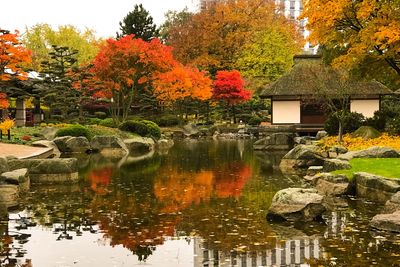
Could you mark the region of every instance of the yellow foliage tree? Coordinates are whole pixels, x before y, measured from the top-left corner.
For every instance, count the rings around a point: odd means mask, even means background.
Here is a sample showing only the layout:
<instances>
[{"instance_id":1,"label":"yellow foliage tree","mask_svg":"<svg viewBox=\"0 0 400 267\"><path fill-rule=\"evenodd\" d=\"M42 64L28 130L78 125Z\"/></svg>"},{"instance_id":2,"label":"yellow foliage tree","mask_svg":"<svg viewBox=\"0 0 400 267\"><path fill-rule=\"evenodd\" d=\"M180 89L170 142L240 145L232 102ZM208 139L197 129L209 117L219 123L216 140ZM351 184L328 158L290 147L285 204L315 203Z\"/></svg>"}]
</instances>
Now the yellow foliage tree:
<instances>
[{"instance_id":1,"label":"yellow foliage tree","mask_svg":"<svg viewBox=\"0 0 400 267\"><path fill-rule=\"evenodd\" d=\"M376 60L381 60L385 62L400 76L400 0L338 0L334 1L326 0L310 0L305 2L304 11L301 18L307 18L308 22L307 26L311 31L310 39L328 47L338 49L344 51L334 59L333 64L337 66L354 67L364 61L366 57L372 57Z\"/></svg>"}]
</instances>

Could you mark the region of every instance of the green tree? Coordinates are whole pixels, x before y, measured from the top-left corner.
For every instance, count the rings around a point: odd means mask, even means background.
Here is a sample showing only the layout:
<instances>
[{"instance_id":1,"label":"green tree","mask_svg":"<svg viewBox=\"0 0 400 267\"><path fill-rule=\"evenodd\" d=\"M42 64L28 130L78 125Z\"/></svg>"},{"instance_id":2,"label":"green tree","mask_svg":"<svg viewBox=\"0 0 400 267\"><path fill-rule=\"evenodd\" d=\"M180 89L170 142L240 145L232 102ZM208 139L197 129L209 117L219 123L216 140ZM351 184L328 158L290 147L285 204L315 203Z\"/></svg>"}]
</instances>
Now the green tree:
<instances>
[{"instance_id":1,"label":"green tree","mask_svg":"<svg viewBox=\"0 0 400 267\"><path fill-rule=\"evenodd\" d=\"M52 46L52 50L49 54L50 60L42 62L42 71L40 75L42 79L43 86L40 87L37 92L40 97L44 102L47 105L54 111L55 109L60 111L64 118L66 118L69 112L77 107L77 102L79 99L79 91L73 88L72 80L70 76L68 75L71 70L76 64L77 61L76 56L78 51L67 47Z\"/></svg>"},{"instance_id":2,"label":"green tree","mask_svg":"<svg viewBox=\"0 0 400 267\"><path fill-rule=\"evenodd\" d=\"M293 58L296 53L300 51L301 47L300 43L295 40L296 33L292 30L286 27L280 27L277 25L271 25L271 27L252 36L251 41L247 42L241 52L237 62L238 68L254 89L261 87L267 83L275 81L277 79L293 66Z\"/></svg>"},{"instance_id":3,"label":"green tree","mask_svg":"<svg viewBox=\"0 0 400 267\"><path fill-rule=\"evenodd\" d=\"M69 25L59 26L57 30L52 29L50 25L46 24L37 24L30 28L27 28L22 40L25 47L32 51L32 66L33 70L41 72L42 68L41 63L44 61L49 61L51 57L49 53L53 50L52 46L67 47L78 51L76 55L77 65L90 63L96 55L99 49L99 45L102 41L96 38L94 30L87 29L83 32L79 31L76 27Z\"/></svg>"},{"instance_id":4,"label":"green tree","mask_svg":"<svg viewBox=\"0 0 400 267\"><path fill-rule=\"evenodd\" d=\"M191 18L194 14L191 12L189 12L187 8L186 8L181 11L173 11L169 10L165 15L165 21L162 26L161 24L160 31L160 35L161 39L165 42L168 42L169 37L172 32L178 29L181 29Z\"/></svg>"},{"instance_id":5,"label":"green tree","mask_svg":"<svg viewBox=\"0 0 400 267\"><path fill-rule=\"evenodd\" d=\"M121 33L117 33L117 38L120 38L126 35L134 34L136 38L140 38L146 41L149 41L159 35L159 31L156 26L153 22L153 18L152 18L147 10L141 5L135 5L134 10L128 13L120 23L120 27Z\"/></svg>"}]
</instances>

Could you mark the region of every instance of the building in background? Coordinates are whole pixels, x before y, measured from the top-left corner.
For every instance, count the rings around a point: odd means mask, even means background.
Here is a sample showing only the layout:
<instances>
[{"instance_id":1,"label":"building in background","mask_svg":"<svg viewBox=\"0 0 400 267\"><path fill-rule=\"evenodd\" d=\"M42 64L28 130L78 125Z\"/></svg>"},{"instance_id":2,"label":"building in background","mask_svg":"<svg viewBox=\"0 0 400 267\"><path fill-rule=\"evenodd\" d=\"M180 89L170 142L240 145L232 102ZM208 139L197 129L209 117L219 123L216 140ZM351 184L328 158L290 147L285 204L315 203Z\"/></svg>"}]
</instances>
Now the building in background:
<instances>
[{"instance_id":1,"label":"building in background","mask_svg":"<svg viewBox=\"0 0 400 267\"><path fill-rule=\"evenodd\" d=\"M303 10L303 0L275 0L277 6L279 7L278 12L283 12L286 17L297 22L300 32L304 39L308 38L311 32L307 30L305 26L307 22L307 19L299 20L298 18ZM318 45L314 45L307 41L304 47L304 52L307 54L316 54L318 49ZM222 0L200 0L200 10L204 10L208 8L217 2Z\"/></svg>"}]
</instances>

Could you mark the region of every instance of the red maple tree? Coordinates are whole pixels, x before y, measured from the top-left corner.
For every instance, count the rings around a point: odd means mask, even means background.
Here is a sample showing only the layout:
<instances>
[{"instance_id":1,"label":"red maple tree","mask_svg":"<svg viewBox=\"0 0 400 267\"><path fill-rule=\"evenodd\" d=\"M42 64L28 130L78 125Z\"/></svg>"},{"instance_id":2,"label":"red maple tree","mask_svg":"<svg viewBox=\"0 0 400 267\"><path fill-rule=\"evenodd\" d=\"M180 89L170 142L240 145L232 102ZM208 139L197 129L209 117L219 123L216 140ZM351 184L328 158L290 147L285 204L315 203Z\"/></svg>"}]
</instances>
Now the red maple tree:
<instances>
[{"instance_id":1,"label":"red maple tree","mask_svg":"<svg viewBox=\"0 0 400 267\"><path fill-rule=\"evenodd\" d=\"M235 110L235 105L246 100L250 99L251 95L251 91L244 89L245 83L241 76L240 72L236 70L230 71L217 71L216 78L213 84L213 98L217 100L222 100L226 102L229 107L231 107L235 123L236 123Z\"/></svg>"}]
</instances>

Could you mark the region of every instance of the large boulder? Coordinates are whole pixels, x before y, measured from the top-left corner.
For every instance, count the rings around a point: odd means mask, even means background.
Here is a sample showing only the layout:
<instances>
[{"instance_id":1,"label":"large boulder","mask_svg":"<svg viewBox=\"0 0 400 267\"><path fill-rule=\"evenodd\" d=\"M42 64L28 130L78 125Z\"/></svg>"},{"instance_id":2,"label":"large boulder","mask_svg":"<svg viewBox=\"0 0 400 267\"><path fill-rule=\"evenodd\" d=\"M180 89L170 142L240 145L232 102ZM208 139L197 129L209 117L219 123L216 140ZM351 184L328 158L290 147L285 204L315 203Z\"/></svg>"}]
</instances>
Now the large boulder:
<instances>
[{"instance_id":1,"label":"large boulder","mask_svg":"<svg viewBox=\"0 0 400 267\"><path fill-rule=\"evenodd\" d=\"M87 138L85 137L76 137L67 136L63 137L59 137L54 139L53 141L56 145L61 153L84 153L90 150L90 144Z\"/></svg>"},{"instance_id":2,"label":"large boulder","mask_svg":"<svg viewBox=\"0 0 400 267\"><path fill-rule=\"evenodd\" d=\"M275 133L268 136L255 142L253 146L254 149L257 150L278 151L276 150L289 150L293 148L294 144L294 134L292 133Z\"/></svg>"},{"instance_id":3,"label":"large boulder","mask_svg":"<svg viewBox=\"0 0 400 267\"><path fill-rule=\"evenodd\" d=\"M350 184L348 178L344 175L335 175L328 173L322 173L317 175L316 182L316 188L320 194L327 196L341 196L346 194L349 193L350 188Z\"/></svg>"},{"instance_id":4,"label":"large boulder","mask_svg":"<svg viewBox=\"0 0 400 267\"><path fill-rule=\"evenodd\" d=\"M396 158L400 157L400 156L399 152L392 148L388 147L382 147L374 146L376 147L371 147L367 149L363 150L355 151L351 151L344 154L338 156L338 159L346 160L350 160L354 158Z\"/></svg>"},{"instance_id":5,"label":"large boulder","mask_svg":"<svg viewBox=\"0 0 400 267\"><path fill-rule=\"evenodd\" d=\"M191 137L198 137L199 135L199 130L196 125L192 124L188 124L183 127L183 128L186 136Z\"/></svg>"},{"instance_id":6,"label":"large boulder","mask_svg":"<svg viewBox=\"0 0 400 267\"><path fill-rule=\"evenodd\" d=\"M354 174L354 178L356 186L356 192L357 196L368 199L374 201L381 202L385 202L390 199L396 193L400 190L400 179L391 179L363 172L359 172Z\"/></svg>"},{"instance_id":7,"label":"large boulder","mask_svg":"<svg viewBox=\"0 0 400 267\"><path fill-rule=\"evenodd\" d=\"M19 190L23 192L25 192L29 190L30 186L30 181L27 168L23 168L21 169L17 169L13 171L5 172L0 175L0 181L3 183L7 184L11 184L19 186Z\"/></svg>"},{"instance_id":8,"label":"large boulder","mask_svg":"<svg viewBox=\"0 0 400 267\"><path fill-rule=\"evenodd\" d=\"M393 232L400 233L400 211L396 211L396 212L389 214L379 214L373 217L370 223L370 226L377 229L387 231Z\"/></svg>"},{"instance_id":9,"label":"large boulder","mask_svg":"<svg viewBox=\"0 0 400 267\"><path fill-rule=\"evenodd\" d=\"M325 210L323 203L324 197L318 193L317 189L289 188L282 190L278 191L273 198L271 207L269 208L267 217L271 219L282 219L290 221L311 221L316 219L320 217Z\"/></svg>"},{"instance_id":10,"label":"large boulder","mask_svg":"<svg viewBox=\"0 0 400 267\"><path fill-rule=\"evenodd\" d=\"M311 166L322 166L324 162L325 153L321 151L319 147L312 145L298 145L293 149L288 152L283 158L280 164L280 167L282 171L287 173L293 171L295 172L299 170L307 170Z\"/></svg>"},{"instance_id":11,"label":"large boulder","mask_svg":"<svg viewBox=\"0 0 400 267\"><path fill-rule=\"evenodd\" d=\"M55 183L75 183L79 181L77 159L73 158L62 158L58 159L25 159L21 160L17 159L11 160L9 162L10 169L15 170L24 168L28 168L29 178L32 183L48 184Z\"/></svg>"},{"instance_id":12,"label":"large boulder","mask_svg":"<svg viewBox=\"0 0 400 267\"><path fill-rule=\"evenodd\" d=\"M386 203L384 209L384 213L392 213L396 211L400 210L400 191L399 191L390 198Z\"/></svg>"},{"instance_id":13,"label":"large boulder","mask_svg":"<svg viewBox=\"0 0 400 267\"><path fill-rule=\"evenodd\" d=\"M141 153L145 153L153 150L155 146L155 143L153 139L152 138L142 137L134 137L136 138L126 139L123 141L130 153L130 154Z\"/></svg>"},{"instance_id":14,"label":"large boulder","mask_svg":"<svg viewBox=\"0 0 400 267\"><path fill-rule=\"evenodd\" d=\"M327 172L331 172L337 170L350 169L352 168L349 162L344 160L336 159L325 159L323 166L324 171Z\"/></svg>"},{"instance_id":15,"label":"large boulder","mask_svg":"<svg viewBox=\"0 0 400 267\"><path fill-rule=\"evenodd\" d=\"M10 207L14 207L18 205L19 192L18 185L8 184L0 184L0 206L3 206L7 208Z\"/></svg>"},{"instance_id":16,"label":"large boulder","mask_svg":"<svg viewBox=\"0 0 400 267\"><path fill-rule=\"evenodd\" d=\"M9 171L9 168L7 159L4 157L0 157L0 173L6 172Z\"/></svg>"},{"instance_id":17,"label":"large boulder","mask_svg":"<svg viewBox=\"0 0 400 267\"><path fill-rule=\"evenodd\" d=\"M53 150L53 156L55 157L59 157L61 153L57 146L53 141L45 140L40 140L32 143L32 146L37 147L52 148Z\"/></svg>"},{"instance_id":18,"label":"large boulder","mask_svg":"<svg viewBox=\"0 0 400 267\"><path fill-rule=\"evenodd\" d=\"M95 136L91 141L91 148L94 150L98 151L103 155L106 157L119 157L121 158L129 154L129 150L124 142L119 138L115 136Z\"/></svg>"}]
</instances>

